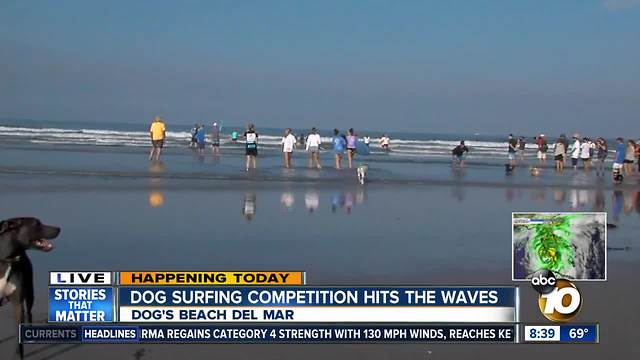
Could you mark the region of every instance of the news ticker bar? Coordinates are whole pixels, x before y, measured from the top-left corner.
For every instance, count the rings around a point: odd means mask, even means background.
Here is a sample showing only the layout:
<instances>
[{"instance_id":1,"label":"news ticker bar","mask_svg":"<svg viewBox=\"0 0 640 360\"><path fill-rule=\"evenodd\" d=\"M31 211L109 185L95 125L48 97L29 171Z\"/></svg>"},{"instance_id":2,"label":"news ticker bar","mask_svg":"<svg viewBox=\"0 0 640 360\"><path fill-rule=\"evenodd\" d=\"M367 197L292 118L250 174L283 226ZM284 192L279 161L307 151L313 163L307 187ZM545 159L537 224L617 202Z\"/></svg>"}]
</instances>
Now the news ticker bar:
<instances>
[{"instance_id":1,"label":"news ticker bar","mask_svg":"<svg viewBox=\"0 0 640 360\"><path fill-rule=\"evenodd\" d=\"M148 287L128 286L114 287L80 286L50 286L49 291L49 322L62 323L149 322L272 322L323 323L331 322L354 323L507 323L518 322L518 290L517 286L491 287L434 287L430 286L416 287L333 287L329 286L309 287L290 286L284 287L261 286L219 287L152 286Z\"/></svg>"},{"instance_id":2,"label":"news ticker bar","mask_svg":"<svg viewBox=\"0 0 640 360\"><path fill-rule=\"evenodd\" d=\"M136 286L165 285L163 286L184 285L194 286L201 285L228 285L232 286L245 285L267 285L271 286L284 285L306 285L306 272L302 271L150 271L122 271L118 272L102 271L81 272L75 271L50 271L49 286L94 286L98 285L107 286L123 285Z\"/></svg>"},{"instance_id":3,"label":"news ticker bar","mask_svg":"<svg viewBox=\"0 0 640 360\"><path fill-rule=\"evenodd\" d=\"M543 343L594 344L599 342L599 324L534 325L518 324L455 324L411 325L407 324L379 325L310 324L296 325L277 324L273 325L151 325L115 324L83 325L20 324L19 341L24 344L83 343L111 343L115 344L136 343L174 343L262 344L271 343L304 344L333 343L505 343Z\"/></svg>"},{"instance_id":4,"label":"news ticker bar","mask_svg":"<svg viewBox=\"0 0 640 360\"><path fill-rule=\"evenodd\" d=\"M383 343L518 343L517 324L435 325L268 325L127 325L48 325L20 324L20 342L24 344L79 343L111 343L115 344L132 343L199 343L222 344L255 344L278 343L294 344Z\"/></svg>"}]
</instances>

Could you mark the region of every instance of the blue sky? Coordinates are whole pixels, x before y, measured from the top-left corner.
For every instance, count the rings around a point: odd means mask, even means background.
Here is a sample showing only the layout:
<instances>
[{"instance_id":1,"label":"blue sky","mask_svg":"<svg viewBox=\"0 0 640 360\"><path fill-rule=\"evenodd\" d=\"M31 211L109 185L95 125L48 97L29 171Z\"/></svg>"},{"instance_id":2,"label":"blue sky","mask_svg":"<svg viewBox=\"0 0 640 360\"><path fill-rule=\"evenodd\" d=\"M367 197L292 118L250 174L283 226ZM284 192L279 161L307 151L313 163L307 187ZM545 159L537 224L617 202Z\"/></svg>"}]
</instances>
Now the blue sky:
<instances>
[{"instance_id":1,"label":"blue sky","mask_svg":"<svg viewBox=\"0 0 640 360\"><path fill-rule=\"evenodd\" d=\"M236 125L251 120L264 127L354 127L358 129L459 133L554 133L578 131L589 135L639 135L640 102L640 0L486 1L331 1L0 1L0 117L59 120L137 122L145 124L158 113L171 125L217 120Z\"/></svg>"}]
</instances>

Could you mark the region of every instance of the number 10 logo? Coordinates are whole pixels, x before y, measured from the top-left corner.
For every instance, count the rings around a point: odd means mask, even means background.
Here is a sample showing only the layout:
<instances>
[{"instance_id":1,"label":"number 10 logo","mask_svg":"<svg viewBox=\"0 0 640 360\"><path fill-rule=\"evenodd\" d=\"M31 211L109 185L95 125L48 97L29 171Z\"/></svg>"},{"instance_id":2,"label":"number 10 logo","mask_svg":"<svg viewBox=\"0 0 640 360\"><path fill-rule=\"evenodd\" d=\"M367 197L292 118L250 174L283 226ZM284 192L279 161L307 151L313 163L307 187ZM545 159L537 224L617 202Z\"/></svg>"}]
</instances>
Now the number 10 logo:
<instances>
[{"instance_id":1,"label":"number 10 logo","mask_svg":"<svg viewBox=\"0 0 640 360\"><path fill-rule=\"evenodd\" d=\"M540 294L539 297L538 303L540 310L545 317L551 321L562 322L568 321L575 317L579 312L582 304L582 300L581 293L573 283L565 279L557 279L555 288L551 291L545 294Z\"/></svg>"}]
</instances>

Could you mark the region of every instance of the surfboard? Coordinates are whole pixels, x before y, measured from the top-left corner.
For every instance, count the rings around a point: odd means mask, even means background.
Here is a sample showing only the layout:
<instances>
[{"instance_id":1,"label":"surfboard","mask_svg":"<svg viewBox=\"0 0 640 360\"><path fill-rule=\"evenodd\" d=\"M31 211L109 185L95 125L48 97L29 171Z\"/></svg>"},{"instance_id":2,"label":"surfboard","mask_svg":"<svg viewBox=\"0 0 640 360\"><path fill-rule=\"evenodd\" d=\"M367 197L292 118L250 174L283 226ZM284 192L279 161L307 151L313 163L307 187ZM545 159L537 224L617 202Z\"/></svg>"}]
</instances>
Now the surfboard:
<instances>
[{"instance_id":1,"label":"surfboard","mask_svg":"<svg viewBox=\"0 0 640 360\"><path fill-rule=\"evenodd\" d=\"M359 139L358 140L356 143L356 150L357 154L364 155L368 155L370 154L370 150L368 146L364 144L364 141Z\"/></svg>"}]
</instances>

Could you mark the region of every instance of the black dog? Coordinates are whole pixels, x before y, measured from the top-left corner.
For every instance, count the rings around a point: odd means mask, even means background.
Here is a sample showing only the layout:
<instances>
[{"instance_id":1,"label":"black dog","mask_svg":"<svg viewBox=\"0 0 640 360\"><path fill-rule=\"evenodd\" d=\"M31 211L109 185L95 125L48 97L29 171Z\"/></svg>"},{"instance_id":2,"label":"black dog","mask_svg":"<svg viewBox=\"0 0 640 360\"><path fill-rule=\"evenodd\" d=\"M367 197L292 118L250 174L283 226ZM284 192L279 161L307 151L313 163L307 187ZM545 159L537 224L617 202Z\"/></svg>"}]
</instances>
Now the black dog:
<instances>
[{"instance_id":1,"label":"black dog","mask_svg":"<svg viewBox=\"0 0 640 360\"><path fill-rule=\"evenodd\" d=\"M31 262L26 251L31 249L35 249L47 252L54 248L50 240L57 237L60 232L60 228L42 224L37 218L13 218L0 222L0 304L7 300L12 304L17 325L26 321L32 323L32 308L34 300L33 271ZM22 359L23 355L23 346L19 344L16 352Z\"/></svg>"}]
</instances>

